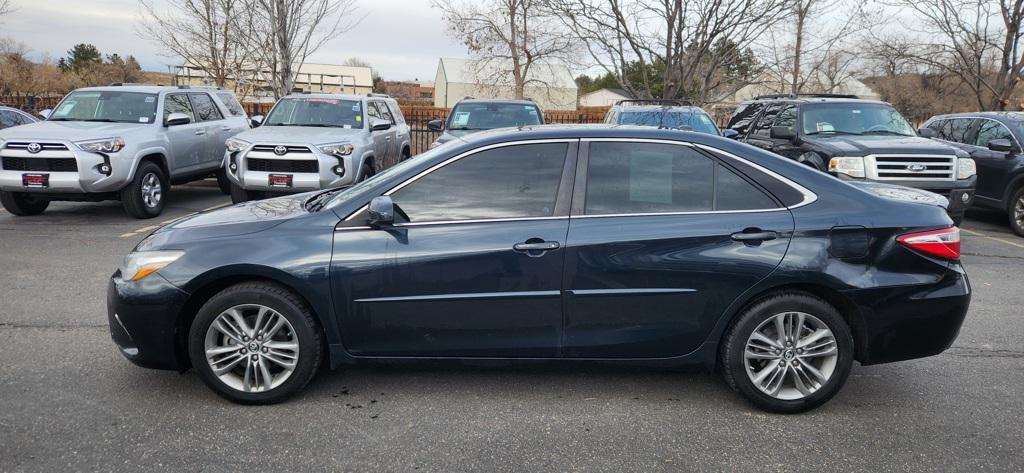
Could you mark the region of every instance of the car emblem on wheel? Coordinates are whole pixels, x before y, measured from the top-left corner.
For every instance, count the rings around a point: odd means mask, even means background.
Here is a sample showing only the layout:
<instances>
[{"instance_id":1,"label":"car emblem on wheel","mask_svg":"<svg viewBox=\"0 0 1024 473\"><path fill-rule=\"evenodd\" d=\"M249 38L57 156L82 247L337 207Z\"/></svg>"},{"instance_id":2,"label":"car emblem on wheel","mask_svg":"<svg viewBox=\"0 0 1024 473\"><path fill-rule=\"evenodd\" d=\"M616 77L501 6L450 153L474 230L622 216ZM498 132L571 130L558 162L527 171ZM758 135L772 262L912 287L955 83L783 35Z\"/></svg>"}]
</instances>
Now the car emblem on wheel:
<instances>
[{"instance_id":1,"label":"car emblem on wheel","mask_svg":"<svg viewBox=\"0 0 1024 473\"><path fill-rule=\"evenodd\" d=\"M909 171L915 172L919 172L927 170L927 166L923 164L917 163L913 163L915 164L910 164L905 167Z\"/></svg>"},{"instance_id":2,"label":"car emblem on wheel","mask_svg":"<svg viewBox=\"0 0 1024 473\"><path fill-rule=\"evenodd\" d=\"M285 155L287 152L287 148L284 146L280 145L275 147L273 151L277 155Z\"/></svg>"},{"instance_id":3,"label":"car emblem on wheel","mask_svg":"<svg viewBox=\"0 0 1024 473\"><path fill-rule=\"evenodd\" d=\"M42 146L38 143L30 143L27 147L27 151L34 154L39 152L42 150Z\"/></svg>"}]
</instances>

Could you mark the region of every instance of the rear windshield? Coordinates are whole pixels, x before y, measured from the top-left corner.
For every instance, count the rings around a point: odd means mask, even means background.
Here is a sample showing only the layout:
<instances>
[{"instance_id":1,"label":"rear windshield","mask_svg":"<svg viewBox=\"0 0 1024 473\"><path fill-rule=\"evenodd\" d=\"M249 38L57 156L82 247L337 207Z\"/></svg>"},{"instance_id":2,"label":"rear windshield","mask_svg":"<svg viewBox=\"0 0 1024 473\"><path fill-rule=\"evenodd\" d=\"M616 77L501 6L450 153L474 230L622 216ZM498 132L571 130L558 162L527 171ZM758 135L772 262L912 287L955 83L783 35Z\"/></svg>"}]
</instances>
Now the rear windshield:
<instances>
[{"instance_id":1,"label":"rear windshield","mask_svg":"<svg viewBox=\"0 0 1024 473\"><path fill-rule=\"evenodd\" d=\"M712 134L718 134L718 130L711 118L707 114L699 112L651 110L652 111L639 111L621 112L618 124L650 126L677 129L683 129Z\"/></svg>"},{"instance_id":2,"label":"rear windshield","mask_svg":"<svg viewBox=\"0 0 1024 473\"><path fill-rule=\"evenodd\" d=\"M521 104L481 103L463 103L458 105L452 110L448 125L449 130L484 130L488 129L534 125L542 124L542 119L539 110L535 105Z\"/></svg>"},{"instance_id":3,"label":"rear windshield","mask_svg":"<svg viewBox=\"0 0 1024 473\"><path fill-rule=\"evenodd\" d=\"M136 123L153 123L156 115L157 94L115 91L77 91L71 93L58 105L49 118L50 121L80 121L103 122Z\"/></svg>"},{"instance_id":4,"label":"rear windshield","mask_svg":"<svg viewBox=\"0 0 1024 473\"><path fill-rule=\"evenodd\" d=\"M351 128L363 128L363 113L360 101L324 98L284 98L278 102L265 120L265 124L269 126L301 126Z\"/></svg>"}]
</instances>

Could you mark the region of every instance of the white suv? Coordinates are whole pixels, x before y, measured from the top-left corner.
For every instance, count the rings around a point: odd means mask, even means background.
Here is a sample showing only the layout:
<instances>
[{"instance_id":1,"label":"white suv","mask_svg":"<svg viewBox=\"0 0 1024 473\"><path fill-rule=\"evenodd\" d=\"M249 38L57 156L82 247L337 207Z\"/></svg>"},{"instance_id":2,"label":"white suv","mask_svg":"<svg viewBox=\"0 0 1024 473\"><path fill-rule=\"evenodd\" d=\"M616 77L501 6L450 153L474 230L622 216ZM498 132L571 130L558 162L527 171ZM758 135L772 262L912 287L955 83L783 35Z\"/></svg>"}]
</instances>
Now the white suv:
<instances>
[{"instance_id":1,"label":"white suv","mask_svg":"<svg viewBox=\"0 0 1024 473\"><path fill-rule=\"evenodd\" d=\"M385 168L410 157L410 130L395 100L385 95L293 94L279 100L265 118L256 115L252 121L260 126L227 140L224 158L231 187L232 200L236 203L261 198L270 193L289 193L310 191L348 185L365 179Z\"/></svg>"},{"instance_id":2,"label":"white suv","mask_svg":"<svg viewBox=\"0 0 1024 473\"><path fill-rule=\"evenodd\" d=\"M92 201L121 200L127 212L137 218L151 218L160 214L164 206L164 195L171 185L218 175L223 191L228 189L221 167L224 141L249 127L244 111L231 92L209 87L192 88L144 85L80 88L70 93L51 111L45 111L46 120L0 131L0 201L10 213L20 216L40 214L54 200Z\"/></svg>"}]
</instances>

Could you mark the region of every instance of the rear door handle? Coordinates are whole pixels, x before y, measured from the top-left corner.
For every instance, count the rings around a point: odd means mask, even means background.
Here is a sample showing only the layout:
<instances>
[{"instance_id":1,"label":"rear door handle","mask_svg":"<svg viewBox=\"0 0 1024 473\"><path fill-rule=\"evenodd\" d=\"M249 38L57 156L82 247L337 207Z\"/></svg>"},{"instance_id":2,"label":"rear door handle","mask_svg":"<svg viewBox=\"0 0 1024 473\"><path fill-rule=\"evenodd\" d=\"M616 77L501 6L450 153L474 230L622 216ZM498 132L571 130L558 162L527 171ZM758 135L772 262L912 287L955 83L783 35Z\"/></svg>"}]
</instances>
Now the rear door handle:
<instances>
[{"instance_id":1,"label":"rear door handle","mask_svg":"<svg viewBox=\"0 0 1024 473\"><path fill-rule=\"evenodd\" d=\"M233 129L229 126L222 126L221 129L223 131L232 131Z\"/></svg>"},{"instance_id":2,"label":"rear door handle","mask_svg":"<svg viewBox=\"0 0 1024 473\"><path fill-rule=\"evenodd\" d=\"M778 233L773 231L756 231L752 232L740 232L732 234L731 238L736 241L752 242L773 240L778 238Z\"/></svg>"},{"instance_id":3,"label":"rear door handle","mask_svg":"<svg viewBox=\"0 0 1024 473\"><path fill-rule=\"evenodd\" d=\"M541 241L539 242L524 242L515 244L512 248L516 251L529 252L544 252L558 249L560 246L559 242L555 241Z\"/></svg>"}]
</instances>

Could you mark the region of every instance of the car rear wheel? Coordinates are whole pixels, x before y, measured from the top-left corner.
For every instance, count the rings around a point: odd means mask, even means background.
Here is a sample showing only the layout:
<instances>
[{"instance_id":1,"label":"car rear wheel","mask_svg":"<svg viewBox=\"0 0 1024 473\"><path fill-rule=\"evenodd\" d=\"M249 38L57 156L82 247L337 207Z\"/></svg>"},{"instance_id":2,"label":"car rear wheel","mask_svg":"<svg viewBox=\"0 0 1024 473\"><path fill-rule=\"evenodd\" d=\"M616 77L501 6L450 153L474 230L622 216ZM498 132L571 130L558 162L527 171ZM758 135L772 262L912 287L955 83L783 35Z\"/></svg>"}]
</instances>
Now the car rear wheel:
<instances>
[{"instance_id":1,"label":"car rear wheel","mask_svg":"<svg viewBox=\"0 0 1024 473\"><path fill-rule=\"evenodd\" d=\"M228 178L225 170L221 167L215 174L218 186L222 193L226 195L230 195L232 183Z\"/></svg>"},{"instance_id":2,"label":"car rear wheel","mask_svg":"<svg viewBox=\"0 0 1024 473\"><path fill-rule=\"evenodd\" d=\"M756 406L769 412L788 413L803 412L820 406L833 397L846 381L853 363L853 341L848 325L836 309L821 299L803 292L787 292L765 298L752 305L742 313L726 335L721 353L723 373L728 384Z\"/></svg>"},{"instance_id":3,"label":"car rear wheel","mask_svg":"<svg viewBox=\"0 0 1024 473\"><path fill-rule=\"evenodd\" d=\"M0 191L0 202L7 211L16 216L28 216L37 215L45 211L51 201L40 198L28 193Z\"/></svg>"},{"instance_id":4,"label":"car rear wheel","mask_svg":"<svg viewBox=\"0 0 1024 473\"><path fill-rule=\"evenodd\" d=\"M205 383L221 396L232 401L247 404L265 404L279 402L303 389L314 376L324 354L320 328L305 303L291 291L277 284L252 282L233 286L212 297L200 310L189 331L189 353L191 361Z\"/></svg>"},{"instance_id":5,"label":"car rear wheel","mask_svg":"<svg viewBox=\"0 0 1024 473\"><path fill-rule=\"evenodd\" d=\"M147 161L140 164L131 183L121 191L121 201L127 213L133 217L141 219L153 218L161 214L163 209L168 183L165 174L156 164Z\"/></svg>"},{"instance_id":6,"label":"car rear wheel","mask_svg":"<svg viewBox=\"0 0 1024 473\"><path fill-rule=\"evenodd\" d=\"M401 153L400 162L405 161L411 158L411 153L409 149L408 148L404 148Z\"/></svg>"},{"instance_id":7,"label":"car rear wheel","mask_svg":"<svg viewBox=\"0 0 1024 473\"><path fill-rule=\"evenodd\" d=\"M375 172L372 166L369 161L373 158L368 158L362 165L360 171L358 179L359 182L367 180L375 174Z\"/></svg>"},{"instance_id":8,"label":"car rear wheel","mask_svg":"<svg viewBox=\"0 0 1024 473\"><path fill-rule=\"evenodd\" d=\"M1019 189L1018 188L1012 197L1008 211L1009 215L1009 222L1012 230L1019 236L1024 236L1024 186Z\"/></svg>"}]
</instances>

